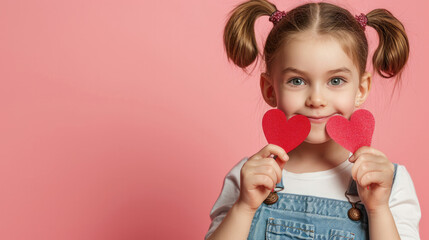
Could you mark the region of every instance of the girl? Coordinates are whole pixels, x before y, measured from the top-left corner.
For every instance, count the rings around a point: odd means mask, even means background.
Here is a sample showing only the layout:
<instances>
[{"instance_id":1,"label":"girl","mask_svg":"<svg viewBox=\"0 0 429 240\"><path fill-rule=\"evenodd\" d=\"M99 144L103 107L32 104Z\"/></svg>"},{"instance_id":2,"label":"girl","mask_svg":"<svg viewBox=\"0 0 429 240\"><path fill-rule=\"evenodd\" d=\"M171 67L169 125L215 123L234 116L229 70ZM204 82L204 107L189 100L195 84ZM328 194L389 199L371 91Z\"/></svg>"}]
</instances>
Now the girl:
<instances>
[{"instance_id":1,"label":"girl","mask_svg":"<svg viewBox=\"0 0 429 240\"><path fill-rule=\"evenodd\" d=\"M409 50L408 40L403 25L388 10L376 9L367 14L354 17L345 9L326 3L311 3L300 6L286 13L278 11L273 4L264 0L254 0L240 4L233 10L225 28L224 41L228 57L237 65L244 69L254 61L259 53L254 34L254 23L259 16L269 16L274 25L266 40L263 55L267 70L260 76L260 86L264 100L271 106L282 110L288 119L297 114L306 115L311 123L311 131L304 142L287 154L280 146L269 144L249 158L242 159L226 176L221 194L214 205L210 215L212 222L205 239L348 239L394 240L419 239L418 225L421 217L420 207L411 178L404 166L391 163L384 153L372 147L361 147L353 154L329 138L325 130L328 117L339 114L349 119L352 114L367 98L371 84L371 74L365 70L368 52L368 46L365 31L365 25L373 27L379 35L379 45L373 56L373 66L382 77L399 79L408 58ZM278 188L277 199L267 198L274 187Z\"/></svg>"}]
</instances>

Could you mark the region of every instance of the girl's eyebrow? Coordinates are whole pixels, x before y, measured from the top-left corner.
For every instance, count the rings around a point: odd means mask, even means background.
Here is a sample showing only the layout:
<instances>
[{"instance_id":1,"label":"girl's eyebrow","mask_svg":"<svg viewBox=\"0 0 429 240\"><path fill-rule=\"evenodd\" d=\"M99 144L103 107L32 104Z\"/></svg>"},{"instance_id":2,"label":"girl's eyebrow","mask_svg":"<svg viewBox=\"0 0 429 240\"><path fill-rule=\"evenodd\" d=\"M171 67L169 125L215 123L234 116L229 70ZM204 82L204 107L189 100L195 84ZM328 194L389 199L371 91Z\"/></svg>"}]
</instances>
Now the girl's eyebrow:
<instances>
[{"instance_id":1,"label":"girl's eyebrow","mask_svg":"<svg viewBox=\"0 0 429 240\"><path fill-rule=\"evenodd\" d=\"M331 75L337 73L342 72L350 74L352 73L351 70L345 67L341 67L341 68L330 70L326 73L329 75ZM288 72L293 72L304 75L306 75L308 74L304 71L291 67L288 67L282 70L282 75L283 75Z\"/></svg>"},{"instance_id":2,"label":"girl's eyebrow","mask_svg":"<svg viewBox=\"0 0 429 240\"><path fill-rule=\"evenodd\" d=\"M351 70L345 67L341 67L343 68L340 68L328 71L327 73L330 74L334 74L340 72L349 73L347 74L352 74Z\"/></svg>"},{"instance_id":3,"label":"girl's eyebrow","mask_svg":"<svg viewBox=\"0 0 429 240\"><path fill-rule=\"evenodd\" d=\"M306 75L306 72L302 71L292 67L288 67L282 70L282 75L286 74L288 72L292 72L297 73L302 75Z\"/></svg>"}]
</instances>

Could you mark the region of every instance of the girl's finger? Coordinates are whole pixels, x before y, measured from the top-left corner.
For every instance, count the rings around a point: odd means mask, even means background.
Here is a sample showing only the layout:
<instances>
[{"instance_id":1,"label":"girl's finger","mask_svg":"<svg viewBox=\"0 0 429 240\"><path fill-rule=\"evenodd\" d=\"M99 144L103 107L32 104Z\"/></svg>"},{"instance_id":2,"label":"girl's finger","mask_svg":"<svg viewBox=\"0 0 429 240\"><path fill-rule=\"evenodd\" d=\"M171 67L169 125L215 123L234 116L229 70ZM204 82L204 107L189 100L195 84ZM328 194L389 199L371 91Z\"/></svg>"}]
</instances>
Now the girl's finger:
<instances>
[{"instance_id":1,"label":"girl's finger","mask_svg":"<svg viewBox=\"0 0 429 240\"><path fill-rule=\"evenodd\" d=\"M377 184L381 185L384 181L384 173L379 171L374 171L372 172L367 172L360 178L359 182L361 187L365 187L369 186L374 183Z\"/></svg>"},{"instance_id":2,"label":"girl's finger","mask_svg":"<svg viewBox=\"0 0 429 240\"><path fill-rule=\"evenodd\" d=\"M383 170L383 165L369 161L367 161L360 163L357 170L356 171L356 179L361 179L363 175L364 175L368 172L381 171Z\"/></svg>"},{"instance_id":3,"label":"girl's finger","mask_svg":"<svg viewBox=\"0 0 429 240\"><path fill-rule=\"evenodd\" d=\"M273 155L273 158L277 163L281 170L282 169L283 169L285 164L287 161L287 160L285 161L277 156L276 154L274 157Z\"/></svg>"},{"instance_id":4,"label":"girl's finger","mask_svg":"<svg viewBox=\"0 0 429 240\"><path fill-rule=\"evenodd\" d=\"M277 175L272 167L268 165L264 165L262 166L256 167L253 171L253 175L265 175L269 177L275 185L277 182Z\"/></svg>"},{"instance_id":5,"label":"girl's finger","mask_svg":"<svg viewBox=\"0 0 429 240\"><path fill-rule=\"evenodd\" d=\"M270 165L274 170L276 174L277 179L277 183L279 183L281 180L282 176L282 172L283 166L281 166L279 165L279 161L275 160L272 158L268 158L267 160Z\"/></svg>"},{"instance_id":6,"label":"girl's finger","mask_svg":"<svg viewBox=\"0 0 429 240\"><path fill-rule=\"evenodd\" d=\"M268 176L264 174L255 174L252 178L250 183L256 188L260 186L262 186L266 188L268 190L272 190L275 186L275 184L273 180Z\"/></svg>"},{"instance_id":7,"label":"girl's finger","mask_svg":"<svg viewBox=\"0 0 429 240\"><path fill-rule=\"evenodd\" d=\"M382 152L374 148L367 146L362 146L354 152L354 154L350 157L349 161L351 162L355 162L362 154L371 154L379 156L385 156Z\"/></svg>"},{"instance_id":8,"label":"girl's finger","mask_svg":"<svg viewBox=\"0 0 429 240\"><path fill-rule=\"evenodd\" d=\"M369 161L371 157L371 155L367 154L360 154L358 158L354 162L354 164L352 168L352 177L356 182L357 178L357 173L360 168L360 165L365 162Z\"/></svg>"},{"instance_id":9,"label":"girl's finger","mask_svg":"<svg viewBox=\"0 0 429 240\"><path fill-rule=\"evenodd\" d=\"M270 157L271 154L278 156L282 161L286 161L290 158L289 157L285 151L284 149L279 146L273 144L269 144L262 148L259 153L261 157L266 158Z\"/></svg>"},{"instance_id":10,"label":"girl's finger","mask_svg":"<svg viewBox=\"0 0 429 240\"><path fill-rule=\"evenodd\" d=\"M367 146L363 146L361 147L355 151L351 157L350 157L349 161L351 162L355 162L362 154L367 153L371 151L370 149L371 148Z\"/></svg>"}]
</instances>

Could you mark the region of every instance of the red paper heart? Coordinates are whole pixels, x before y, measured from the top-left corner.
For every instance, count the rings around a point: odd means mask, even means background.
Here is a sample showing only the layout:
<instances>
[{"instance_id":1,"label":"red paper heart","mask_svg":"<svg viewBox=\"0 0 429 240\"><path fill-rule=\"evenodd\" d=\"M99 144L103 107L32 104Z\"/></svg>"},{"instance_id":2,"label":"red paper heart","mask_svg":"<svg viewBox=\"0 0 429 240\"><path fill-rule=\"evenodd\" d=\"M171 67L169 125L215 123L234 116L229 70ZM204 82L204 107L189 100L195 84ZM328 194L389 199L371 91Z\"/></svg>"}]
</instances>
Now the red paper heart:
<instances>
[{"instance_id":1,"label":"red paper heart","mask_svg":"<svg viewBox=\"0 0 429 240\"><path fill-rule=\"evenodd\" d=\"M326 125L326 129L329 136L336 142L348 150L354 153L357 149L363 146L370 146L375 125L375 120L372 114L367 110L363 109L359 109L354 112L350 118L350 121L343 117L338 115L331 117L328 121Z\"/></svg>"},{"instance_id":2,"label":"red paper heart","mask_svg":"<svg viewBox=\"0 0 429 240\"><path fill-rule=\"evenodd\" d=\"M289 152L295 148L305 140L309 133L311 129L311 125L309 120L306 116L300 115L296 115L292 117L288 120L285 114L281 110L277 109L271 109L265 113L262 120L263 130L268 143L277 145L283 148L287 152Z\"/></svg>"}]
</instances>

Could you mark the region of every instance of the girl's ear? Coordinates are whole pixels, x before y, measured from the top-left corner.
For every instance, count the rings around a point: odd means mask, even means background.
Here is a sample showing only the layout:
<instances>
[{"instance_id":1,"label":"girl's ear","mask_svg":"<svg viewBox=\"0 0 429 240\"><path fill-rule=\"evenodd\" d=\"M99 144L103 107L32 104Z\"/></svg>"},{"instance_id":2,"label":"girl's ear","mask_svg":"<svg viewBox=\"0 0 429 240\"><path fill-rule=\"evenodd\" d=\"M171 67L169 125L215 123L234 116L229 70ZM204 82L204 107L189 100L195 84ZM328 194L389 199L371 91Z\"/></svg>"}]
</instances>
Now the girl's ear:
<instances>
[{"instance_id":1,"label":"girl's ear","mask_svg":"<svg viewBox=\"0 0 429 240\"><path fill-rule=\"evenodd\" d=\"M276 107L277 106L276 99L273 82L271 78L265 73L261 73L260 82L261 91L264 99L266 103L272 107Z\"/></svg>"},{"instance_id":2,"label":"girl's ear","mask_svg":"<svg viewBox=\"0 0 429 240\"><path fill-rule=\"evenodd\" d=\"M355 107L358 107L365 102L366 98L368 97L371 86L372 77L370 73L369 72L365 72L360 80L360 82L358 92L356 96Z\"/></svg>"}]
</instances>

